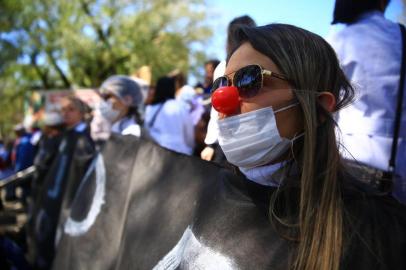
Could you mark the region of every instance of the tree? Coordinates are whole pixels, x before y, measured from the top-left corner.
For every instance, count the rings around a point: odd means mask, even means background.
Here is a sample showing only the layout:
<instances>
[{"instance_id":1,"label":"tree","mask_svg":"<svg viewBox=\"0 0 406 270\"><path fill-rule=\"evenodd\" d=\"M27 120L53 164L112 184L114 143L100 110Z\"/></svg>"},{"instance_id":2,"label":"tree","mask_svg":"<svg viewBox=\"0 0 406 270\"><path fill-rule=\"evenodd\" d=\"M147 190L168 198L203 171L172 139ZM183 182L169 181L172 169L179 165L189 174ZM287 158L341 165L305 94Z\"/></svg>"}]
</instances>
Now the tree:
<instances>
[{"instance_id":1,"label":"tree","mask_svg":"<svg viewBox=\"0 0 406 270\"><path fill-rule=\"evenodd\" d=\"M205 44L211 35L206 19L204 0L140 0L136 1L120 0L72 0L68 1L52 0L2 0L0 7L1 26L0 45L0 105L3 109L4 96L20 97L28 89L47 89L81 87L96 87L109 76L115 74L130 74L143 65L151 65L154 79L176 68L186 72L190 69L190 62L204 61L204 51L194 49L194 44Z\"/></svg>"}]
</instances>

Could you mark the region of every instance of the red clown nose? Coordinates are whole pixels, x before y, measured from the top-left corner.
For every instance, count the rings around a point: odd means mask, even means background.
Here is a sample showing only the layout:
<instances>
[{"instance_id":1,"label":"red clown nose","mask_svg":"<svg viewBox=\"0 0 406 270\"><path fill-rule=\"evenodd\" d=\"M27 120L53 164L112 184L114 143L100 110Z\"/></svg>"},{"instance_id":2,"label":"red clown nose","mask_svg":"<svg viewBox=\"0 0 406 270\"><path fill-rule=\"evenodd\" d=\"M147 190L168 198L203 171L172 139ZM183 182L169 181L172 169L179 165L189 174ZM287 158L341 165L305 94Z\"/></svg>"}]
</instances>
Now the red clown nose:
<instances>
[{"instance_id":1,"label":"red clown nose","mask_svg":"<svg viewBox=\"0 0 406 270\"><path fill-rule=\"evenodd\" d=\"M240 103L239 101L239 97L238 90L236 87L232 86L228 86L224 87L221 87L214 91L211 98L212 104L215 110L220 113L225 114L233 114L238 108Z\"/></svg>"}]
</instances>

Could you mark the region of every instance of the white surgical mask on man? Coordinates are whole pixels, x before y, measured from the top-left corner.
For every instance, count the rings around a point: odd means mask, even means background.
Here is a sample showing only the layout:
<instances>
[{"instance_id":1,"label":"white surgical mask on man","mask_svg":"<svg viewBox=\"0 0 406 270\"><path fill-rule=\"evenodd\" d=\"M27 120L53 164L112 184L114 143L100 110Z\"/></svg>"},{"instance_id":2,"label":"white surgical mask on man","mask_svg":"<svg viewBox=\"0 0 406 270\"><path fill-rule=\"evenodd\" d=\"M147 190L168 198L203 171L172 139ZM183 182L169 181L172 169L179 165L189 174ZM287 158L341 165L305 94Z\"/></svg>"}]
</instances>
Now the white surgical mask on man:
<instances>
[{"instance_id":1,"label":"white surgical mask on man","mask_svg":"<svg viewBox=\"0 0 406 270\"><path fill-rule=\"evenodd\" d=\"M228 161L234 165L243 168L252 168L264 165L276 160L289 149L294 139L289 139L281 137L276 124L275 113L283 111L298 105L298 102L275 111L270 107L264 108L230 117L218 120L219 134L219 143Z\"/></svg>"}]
</instances>

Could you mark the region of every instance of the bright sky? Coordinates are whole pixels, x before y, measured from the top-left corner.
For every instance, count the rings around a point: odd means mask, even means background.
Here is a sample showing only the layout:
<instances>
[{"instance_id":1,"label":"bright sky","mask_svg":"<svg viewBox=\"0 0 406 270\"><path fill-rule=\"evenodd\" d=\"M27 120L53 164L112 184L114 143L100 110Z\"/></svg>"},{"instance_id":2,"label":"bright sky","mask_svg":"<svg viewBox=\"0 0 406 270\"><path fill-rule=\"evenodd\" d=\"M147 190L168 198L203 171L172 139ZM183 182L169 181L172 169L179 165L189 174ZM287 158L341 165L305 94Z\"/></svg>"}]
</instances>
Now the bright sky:
<instances>
[{"instance_id":1,"label":"bright sky","mask_svg":"<svg viewBox=\"0 0 406 270\"><path fill-rule=\"evenodd\" d=\"M262 25L275 22L292 24L306 29L325 37L329 31L335 0L267 0L207 0L209 7L210 13L214 18L215 33L214 34L214 40L208 51L210 57L225 59L225 49L226 29L228 24L233 18L244 15L248 15L252 17L258 25ZM392 0L385 13L386 17L396 22L402 13L402 5L401 0Z\"/></svg>"}]
</instances>

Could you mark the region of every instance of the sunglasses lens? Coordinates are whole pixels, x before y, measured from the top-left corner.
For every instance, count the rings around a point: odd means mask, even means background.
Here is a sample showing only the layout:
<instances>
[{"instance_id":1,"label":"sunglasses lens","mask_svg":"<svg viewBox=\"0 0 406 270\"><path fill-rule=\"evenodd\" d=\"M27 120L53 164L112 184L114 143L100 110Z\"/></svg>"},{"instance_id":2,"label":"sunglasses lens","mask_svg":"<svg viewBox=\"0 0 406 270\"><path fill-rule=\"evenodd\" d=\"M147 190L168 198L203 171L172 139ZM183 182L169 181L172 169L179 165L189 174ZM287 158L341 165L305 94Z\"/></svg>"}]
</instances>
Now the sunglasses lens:
<instances>
[{"instance_id":1,"label":"sunglasses lens","mask_svg":"<svg viewBox=\"0 0 406 270\"><path fill-rule=\"evenodd\" d=\"M250 65L252 66L247 66L237 71L234 76L234 85L238 88L240 96L243 98L249 98L255 96L259 91L262 86L262 74L261 67L256 65Z\"/></svg>"},{"instance_id":2,"label":"sunglasses lens","mask_svg":"<svg viewBox=\"0 0 406 270\"><path fill-rule=\"evenodd\" d=\"M216 90L221 87L228 86L228 80L227 78L223 76L224 77L220 77L215 80L212 85L211 93L212 93Z\"/></svg>"}]
</instances>

